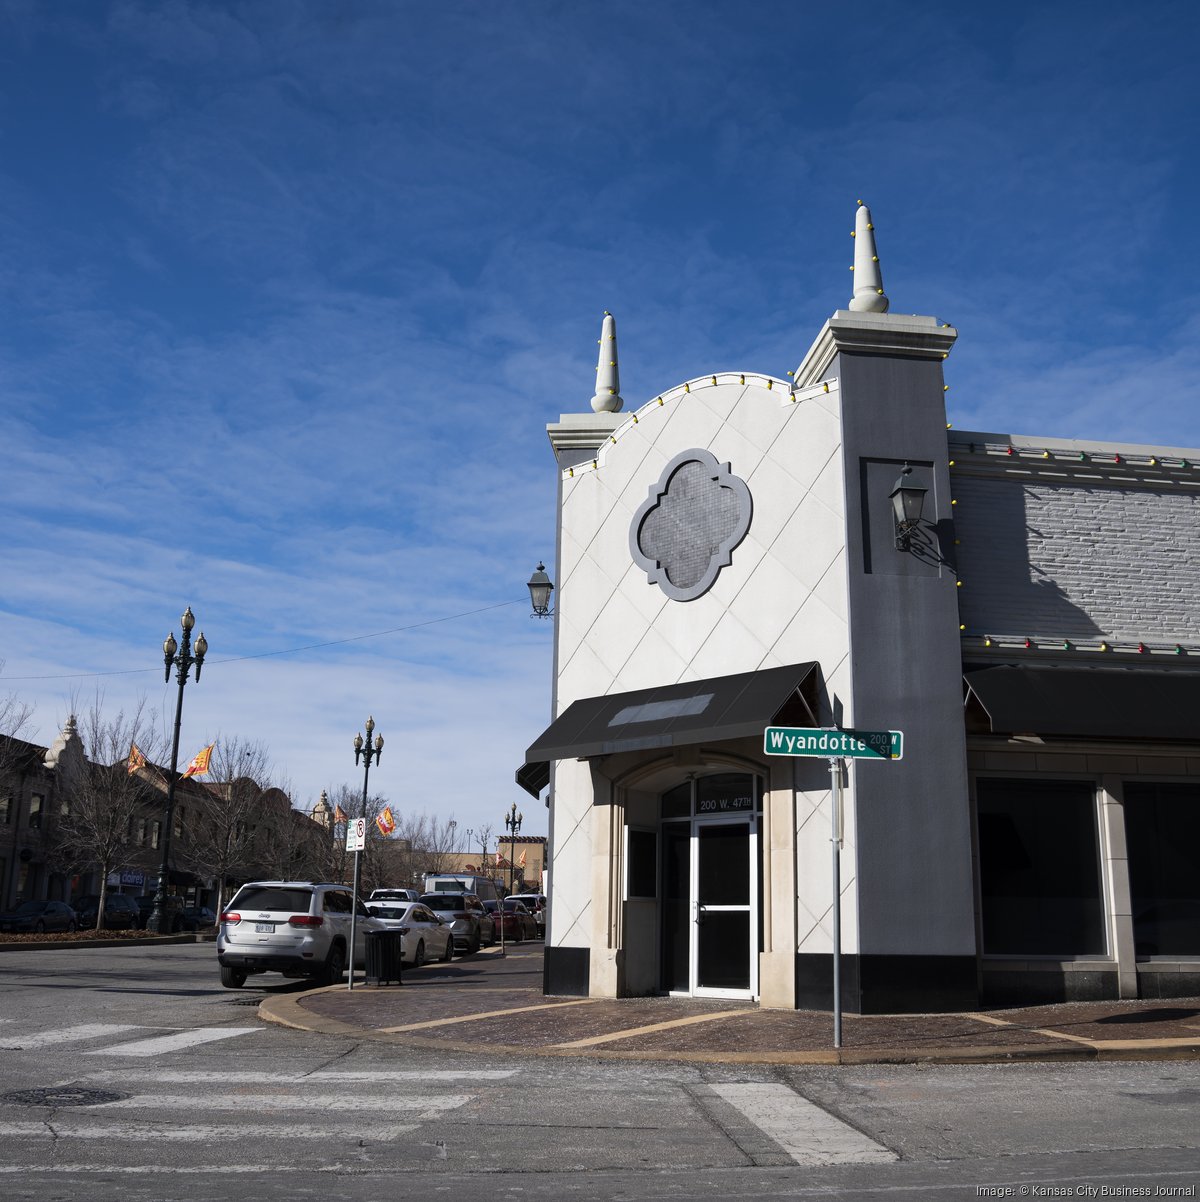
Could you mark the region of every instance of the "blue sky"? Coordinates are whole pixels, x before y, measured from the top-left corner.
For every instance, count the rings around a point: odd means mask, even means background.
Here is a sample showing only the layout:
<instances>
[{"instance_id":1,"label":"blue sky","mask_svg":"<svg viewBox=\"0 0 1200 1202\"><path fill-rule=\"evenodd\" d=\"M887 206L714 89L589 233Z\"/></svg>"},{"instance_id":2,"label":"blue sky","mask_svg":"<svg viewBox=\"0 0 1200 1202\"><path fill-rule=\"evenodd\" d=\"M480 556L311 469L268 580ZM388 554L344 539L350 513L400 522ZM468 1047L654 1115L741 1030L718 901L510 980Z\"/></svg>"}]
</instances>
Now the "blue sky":
<instances>
[{"instance_id":1,"label":"blue sky","mask_svg":"<svg viewBox=\"0 0 1200 1202\"><path fill-rule=\"evenodd\" d=\"M169 716L159 643L190 603L212 646L201 683L187 689L182 755L223 732L264 739L302 806L327 787L357 781L350 741L370 711L388 743L373 783L397 805L497 827L515 799L531 833L545 833L545 812L513 784L512 772L548 718L551 629L529 618L524 582L540 557L552 568L555 480L544 424L588 407L602 310L616 313L626 406L708 371L792 369L828 316L849 301L855 198L871 203L892 311L935 314L961 330L948 370L950 416L958 428L1200 446L1196 222L1199 15L1192 4L842 5L686 2L101 3L0 1L0 442L4 539L0 543L0 688L36 703L34 735L44 740L100 686L114 708L141 693ZM405 627L416 628L312 651L244 658Z\"/></svg>"}]
</instances>

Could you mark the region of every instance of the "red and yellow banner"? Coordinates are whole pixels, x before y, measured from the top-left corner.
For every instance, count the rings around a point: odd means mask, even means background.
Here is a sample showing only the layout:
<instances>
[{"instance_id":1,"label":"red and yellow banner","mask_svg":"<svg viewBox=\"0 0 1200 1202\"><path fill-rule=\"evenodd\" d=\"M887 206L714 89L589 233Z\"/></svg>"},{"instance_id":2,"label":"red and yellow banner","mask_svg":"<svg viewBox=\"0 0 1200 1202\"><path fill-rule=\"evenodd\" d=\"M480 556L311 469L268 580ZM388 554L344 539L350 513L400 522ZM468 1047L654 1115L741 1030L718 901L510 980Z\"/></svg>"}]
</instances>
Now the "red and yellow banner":
<instances>
[{"instance_id":1,"label":"red and yellow banner","mask_svg":"<svg viewBox=\"0 0 1200 1202\"><path fill-rule=\"evenodd\" d=\"M381 834L385 837L389 836L395 829L395 820L390 807L385 806L381 813L376 817L375 822Z\"/></svg>"},{"instance_id":2,"label":"red and yellow banner","mask_svg":"<svg viewBox=\"0 0 1200 1202\"><path fill-rule=\"evenodd\" d=\"M146 766L146 760L144 754L137 748L136 743L131 743L131 747L127 763L127 770L128 774L132 774Z\"/></svg>"},{"instance_id":3,"label":"red and yellow banner","mask_svg":"<svg viewBox=\"0 0 1200 1202\"><path fill-rule=\"evenodd\" d=\"M196 755L190 762L188 767L182 775L183 779L194 776L207 775L215 744L211 744Z\"/></svg>"},{"instance_id":4,"label":"red and yellow banner","mask_svg":"<svg viewBox=\"0 0 1200 1202\"><path fill-rule=\"evenodd\" d=\"M335 824L345 823L349 821L348 816L339 804L335 809L334 820Z\"/></svg>"}]
</instances>

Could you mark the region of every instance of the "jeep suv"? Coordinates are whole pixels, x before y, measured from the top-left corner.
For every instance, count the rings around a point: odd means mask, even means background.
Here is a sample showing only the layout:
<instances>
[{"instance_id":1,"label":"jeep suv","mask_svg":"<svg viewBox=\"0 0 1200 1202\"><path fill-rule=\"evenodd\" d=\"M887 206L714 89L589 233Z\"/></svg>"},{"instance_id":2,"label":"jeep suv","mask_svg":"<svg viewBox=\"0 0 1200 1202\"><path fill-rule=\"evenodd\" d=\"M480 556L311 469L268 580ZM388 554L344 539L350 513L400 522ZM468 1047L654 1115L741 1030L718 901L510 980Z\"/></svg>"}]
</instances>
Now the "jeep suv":
<instances>
[{"instance_id":1,"label":"jeep suv","mask_svg":"<svg viewBox=\"0 0 1200 1202\"><path fill-rule=\"evenodd\" d=\"M223 986L240 989L249 975L275 970L289 977L313 977L325 984L340 983L349 959L351 920L356 913L354 963L359 966L365 962L365 934L382 928L359 901L356 908L351 887L332 883L261 881L248 883L238 891L220 917L216 948Z\"/></svg>"}]
</instances>

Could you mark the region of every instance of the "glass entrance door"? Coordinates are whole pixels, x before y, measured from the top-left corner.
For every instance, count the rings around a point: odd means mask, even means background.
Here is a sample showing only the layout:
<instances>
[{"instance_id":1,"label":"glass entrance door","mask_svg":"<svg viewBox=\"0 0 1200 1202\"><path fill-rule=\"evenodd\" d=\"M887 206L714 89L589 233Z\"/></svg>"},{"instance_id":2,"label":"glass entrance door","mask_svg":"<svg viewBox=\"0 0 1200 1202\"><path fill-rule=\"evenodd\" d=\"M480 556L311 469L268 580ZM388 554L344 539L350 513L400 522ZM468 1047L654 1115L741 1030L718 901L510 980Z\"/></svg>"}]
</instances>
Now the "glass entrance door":
<instances>
[{"instance_id":1,"label":"glass entrance door","mask_svg":"<svg viewBox=\"0 0 1200 1202\"><path fill-rule=\"evenodd\" d=\"M761 807L761 780L747 773L715 773L687 781L661 796L660 924L661 988L674 995L750 998L758 996L759 904L758 835Z\"/></svg>"},{"instance_id":2,"label":"glass entrance door","mask_svg":"<svg viewBox=\"0 0 1200 1202\"><path fill-rule=\"evenodd\" d=\"M755 876L753 825L751 820L696 820L693 824L693 913L692 992L697 995L753 997L757 986L754 901L757 892Z\"/></svg>"}]
</instances>

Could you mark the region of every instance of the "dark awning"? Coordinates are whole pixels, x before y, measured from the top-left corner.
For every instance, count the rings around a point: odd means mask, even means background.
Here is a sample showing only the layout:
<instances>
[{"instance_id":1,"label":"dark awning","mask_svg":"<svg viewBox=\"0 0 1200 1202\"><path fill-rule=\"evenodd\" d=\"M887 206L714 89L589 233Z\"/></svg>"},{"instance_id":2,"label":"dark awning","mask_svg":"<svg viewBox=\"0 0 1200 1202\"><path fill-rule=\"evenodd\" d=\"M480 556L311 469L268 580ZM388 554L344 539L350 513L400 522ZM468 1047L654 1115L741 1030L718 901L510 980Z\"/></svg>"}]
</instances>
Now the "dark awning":
<instances>
[{"instance_id":1,"label":"dark awning","mask_svg":"<svg viewBox=\"0 0 1200 1202\"><path fill-rule=\"evenodd\" d=\"M768 724L809 725L816 724L815 663L812 662L584 699L572 703L542 734L527 751L526 762L516 773L516 782L536 797L548 782L550 761L681 746L746 737L760 737ZM812 677L814 687L803 689Z\"/></svg>"},{"instance_id":2,"label":"dark awning","mask_svg":"<svg viewBox=\"0 0 1200 1202\"><path fill-rule=\"evenodd\" d=\"M998 666L965 673L967 705L976 700L986 714L993 732L1064 736L1180 740L1200 740L1200 673L1168 669Z\"/></svg>"}]
</instances>

